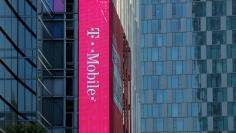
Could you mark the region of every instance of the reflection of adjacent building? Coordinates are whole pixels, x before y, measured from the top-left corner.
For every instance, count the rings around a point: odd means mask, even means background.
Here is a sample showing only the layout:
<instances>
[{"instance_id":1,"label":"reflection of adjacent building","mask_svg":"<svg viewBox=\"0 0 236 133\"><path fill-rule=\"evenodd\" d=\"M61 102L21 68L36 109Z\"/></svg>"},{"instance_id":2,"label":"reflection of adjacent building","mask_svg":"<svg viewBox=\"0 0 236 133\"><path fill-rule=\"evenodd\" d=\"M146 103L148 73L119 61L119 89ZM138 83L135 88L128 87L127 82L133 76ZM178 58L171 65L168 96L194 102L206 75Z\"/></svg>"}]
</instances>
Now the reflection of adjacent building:
<instances>
[{"instance_id":1,"label":"reflection of adjacent building","mask_svg":"<svg viewBox=\"0 0 236 133\"><path fill-rule=\"evenodd\" d=\"M128 121L132 121L129 126L131 126L131 132L135 133L139 133L141 128L140 123L140 107L139 100L140 102L139 92L141 85L140 73L137 71L140 70L140 55L141 51L139 47L139 39L140 35L139 34L140 30L139 23L139 14L140 10L139 1L137 0L112 0L114 5L116 9L117 14L119 17L122 26L125 33L125 37L128 43L131 50L130 55L130 59L132 60L130 66L132 68L130 71L131 83L129 84L131 89L130 92L130 100L131 106L127 107L130 108L130 112L132 115L131 120Z\"/></svg>"},{"instance_id":2,"label":"reflection of adjacent building","mask_svg":"<svg viewBox=\"0 0 236 133\"><path fill-rule=\"evenodd\" d=\"M125 39L123 40L124 44L123 49L124 53L123 58L124 58L123 65L123 96L122 94L123 100L123 109L124 133L131 133L132 129L131 128L131 121L132 123L131 116L132 118L131 111L131 105L132 107L131 100L131 51L128 42L124 36L123 38Z\"/></svg>"},{"instance_id":3,"label":"reflection of adjacent building","mask_svg":"<svg viewBox=\"0 0 236 133\"><path fill-rule=\"evenodd\" d=\"M112 110L111 117L111 132L114 133L131 133L131 109L130 111L131 103L131 57L129 45L126 39L120 20L114 7L112 9L111 21L112 20L111 26L112 36L112 60L113 80L112 84L113 84L112 90L113 94L111 110Z\"/></svg>"}]
</instances>

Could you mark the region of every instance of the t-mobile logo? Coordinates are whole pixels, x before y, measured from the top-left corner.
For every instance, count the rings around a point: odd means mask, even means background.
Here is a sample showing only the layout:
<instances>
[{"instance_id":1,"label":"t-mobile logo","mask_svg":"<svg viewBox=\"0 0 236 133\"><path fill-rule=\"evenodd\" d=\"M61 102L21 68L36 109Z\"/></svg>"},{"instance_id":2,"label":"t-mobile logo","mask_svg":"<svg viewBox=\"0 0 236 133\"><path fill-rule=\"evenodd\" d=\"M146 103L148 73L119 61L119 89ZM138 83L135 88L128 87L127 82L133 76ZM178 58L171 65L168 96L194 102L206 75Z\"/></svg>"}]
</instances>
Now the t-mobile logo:
<instances>
[{"instance_id":1,"label":"t-mobile logo","mask_svg":"<svg viewBox=\"0 0 236 133\"><path fill-rule=\"evenodd\" d=\"M88 30L87 32L87 36L90 36L92 38L100 38L100 29L98 28L90 28L89 32Z\"/></svg>"}]
</instances>

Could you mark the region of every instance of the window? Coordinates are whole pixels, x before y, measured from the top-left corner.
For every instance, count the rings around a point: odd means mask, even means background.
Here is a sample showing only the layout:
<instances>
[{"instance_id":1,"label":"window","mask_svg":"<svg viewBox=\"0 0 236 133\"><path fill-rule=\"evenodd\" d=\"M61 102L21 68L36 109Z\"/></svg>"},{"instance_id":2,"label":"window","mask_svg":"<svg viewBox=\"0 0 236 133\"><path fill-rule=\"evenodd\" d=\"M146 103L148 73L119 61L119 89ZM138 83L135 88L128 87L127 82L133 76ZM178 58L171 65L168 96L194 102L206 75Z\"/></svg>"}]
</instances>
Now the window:
<instances>
[{"instance_id":1,"label":"window","mask_svg":"<svg viewBox=\"0 0 236 133\"><path fill-rule=\"evenodd\" d=\"M73 62L73 57L74 53L73 50L73 48L74 50L73 45L74 47L73 42L68 42L66 45L66 58L67 62Z\"/></svg>"},{"instance_id":2,"label":"window","mask_svg":"<svg viewBox=\"0 0 236 133\"><path fill-rule=\"evenodd\" d=\"M228 128L228 121L227 117L214 117L213 120L213 129L219 131L227 130Z\"/></svg>"},{"instance_id":3,"label":"window","mask_svg":"<svg viewBox=\"0 0 236 133\"><path fill-rule=\"evenodd\" d=\"M221 29L220 25L221 26L220 22L221 24L220 17L209 17L205 20L207 20L207 30L219 30Z\"/></svg>"},{"instance_id":4,"label":"window","mask_svg":"<svg viewBox=\"0 0 236 133\"><path fill-rule=\"evenodd\" d=\"M183 118L178 118L173 120L175 121L176 120L176 131L183 131L184 129L184 123ZM175 122L174 123L175 125Z\"/></svg>"},{"instance_id":5,"label":"window","mask_svg":"<svg viewBox=\"0 0 236 133\"><path fill-rule=\"evenodd\" d=\"M168 59L171 60L176 60L180 59L180 49L178 48L169 48L168 51Z\"/></svg>"},{"instance_id":6,"label":"window","mask_svg":"<svg viewBox=\"0 0 236 133\"><path fill-rule=\"evenodd\" d=\"M151 61L158 61L159 59L159 52L158 48L153 48L151 49L152 53L151 51L152 56Z\"/></svg>"},{"instance_id":7,"label":"window","mask_svg":"<svg viewBox=\"0 0 236 133\"><path fill-rule=\"evenodd\" d=\"M235 15L236 15L236 0L232 0L232 14Z\"/></svg>"},{"instance_id":8,"label":"window","mask_svg":"<svg viewBox=\"0 0 236 133\"><path fill-rule=\"evenodd\" d=\"M63 96L64 92L64 84L63 79L58 79L60 78L56 79L52 79L48 78L47 79L45 78L43 82L45 86L46 86L48 90L50 90L51 93L55 96ZM48 96L48 93L47 92L43 92L45 93L44 95Z\"/></svg>"},{"instance_id":9,"label":"window","mask_svg":"<svg viewBox=\"0 0 236 133\"><path fill-rule=\"evenodd\" d=\"M174 94L173 95L174 99L172 99L176 102L183 102L184 100L184 98L183 91L186 91L184 90L177 90L173 91Z\"/></svg>"},{"instance_id":10,"label":"window","mask_svg":"<svg viewBox=\"0 0 236 133\"><path fill-rule=\"evenodd\" d=\"M229 102L227 107L228 107L227 111L228 109L228 114L231 115L236 116L236 103L234 102Z\"/></svg>"},{"instance_id":11,"label":"window","mask_svg":"<svg viewBox=\"0 0 236 133\"><path fill-rule=\"evenodd\" d=\"M200 129L200 122L198 118L191 118L193 119L192 126L193 130L195 131L199 131Z\"/></svg>"},{"instance_id":12,"label":"window","mask_svg":"<svg viewBox=\"0 0 236 133\"><path fill-rule=\"evenodd\" d=\"M155 132L156 131L164 131L164 120L162 119L157 119L156 121L157 123Z\"/></svg>"},{"instance_id":13,"label":"window","mask_svg":"<svg viewBox=\"0 0 236 133\"><path fill-rule=\"evenodd\" d=\"M144 62L144 71L145 69L144 74L148 75L152 75L154 71L153 70L153 63L155 62Z\"/></svg>"},{"instance_id":14,"label":"window","mask_svg":"<svg viewBox=\"0 0 236 133\"><path fill-rule=\"evenodd\" d=\"M152 33L156 33L161 31L161 21L159 20L152 20L151 23L151 29Z\"/></svg>"},{"instance_id":15,"label":"window","mask_svg":"<svg viewBox=\"0 0 236 133\"><path fill-rule=\"evenodd\" d=\"M228 79L227 77L228 82L228 86L236 87L236 74L234 73L230 74L228 74Z\"/></svg>"},{"instance_id":16,"label":"window","mask_svg":"<svg viewBox=\"0 0 236 133\"><path fill-rule=\"evenodd\" d=\"M173 33L173 45L176 46L186 45L184 41L185 41L184 36L186 34L182 33Z\"/></svg>"},{"instance_id":17,"label":"window","mask_svg":"<svg viewBox=\"0 0 236 133\"><path fill-rule=\"evenodd\" d=\"M180 76L169 76L168 78L168 82L169 88L178 88L180 84L179 77Z\"/></svg>"},{"instance_id":18,"label":"window","mask_svg":"<svg viewBox=\"0 0 236 133\"><path fill-rule=\"evenodd\" d=\"M152 76L151 79L151 87L155 89L161 88L160 82L162 81L160 80L164 80L159 78L161 77L157 76Z\"/></svg>"},{"instance_id":19,"label":"window","mask_svg":"<svg viewBox=\"0 0 236 133\"><path fill-rule=\"evenodd\" d=\"M186 31L192 31L193 29L193 25L192 18L186 18Z\"/></svg>"},{"instance_id":20,"label":"window","mask_svg":"<svg viewBox=\"0 0 236 133\"><path fill-rule=\"evenodd\" d=\"M43 115L47 118L48 118L47 120L51 123L52 123L53 126L63 126L63 99L61 98L44 98L42 102L43 108Z\"/></svg>"},{"instance_id":21,"label":"window","mask_svg":"<svg viewBox=\"0 0 236 133\"><path fill-rule=\"evenodd\" d=\"M166 90L157 90L156 93L156 102L159 103L167 103L168 101L168 94Z\"/></svg>"},{"instance_id":22,"label":"window","mask_svg":"<svg viewBox=\"0 0 236 133\"><path fill-rule=\"evenodd\" d=\"M178 104L171 104L172 115L170 116L174 117L178 117L178 113L179 115L178 111L179 113L178 109L179 111Z\"/></svg>"},{"instance_id":23,"label":"window","mask_svg":"<svg viewBox=\"0 0 236 133\"><path fill-rule=\"evenodd\" d=\"M183 72L183 62L181 61L175 61L177 62L173 62L173 73L176 74L182 74Z\"/></svg>"},{"instance_id":24,"label":"window","mask_svg":"<svg viewBox=\"0 0 236 133\"><path fill-rule=\"evenodd\" d=\"M226 11L226 3L225 2L227 1L212 1L212 16L220 16L225 15Z\"/></svg>"},{"instance_id":25,"label":"window","mask_svg":"<svg viewBox=\"0 0 236 133\"><path fill-rule=\"evenodd\" d=\"M168 20L167 23L167 31L170 32L179 32L181 29L181 23L180 19L171 19L173 20Z\"/></svg>"},{"instance_id":26,"label":"window","mask_svg":"<svg viewBox=\"0 0 236 133\"><path fill-rule=\"evenodd\" d=\"M227 54L228 58L236 58L236 45L228 45L227 48Z\"/></svg>"},{"instance_id":27,"label":"window","mask_svg":"<svg viewBox=\"0 0 236 133\"><path fill-rule=\"evenodd\" d=\"M166 5L162 4L164 5L160 4L155 4L157 5L153 5L153 12L152 10L153 14L152 12L154 18L164 18L166 15L166 10L165 12L166 7L165 9Z\"/></svg>"},{"instance_id":28,"label":"window","mask_svg":"<svg viewBox=\"0 0 236 133\"><path fill-rule=\"evenodd\" d=\"M50 38L50 36L51 34L53 38L64 38L64 25L63 21L46 21L44 22L49 32L49 34L45 29L43 32L43 37L46 38Z\"/></svg>"},{"instance_id":29,"label":"window","mask_svg":"<svg viewBox=\"0 0 236 133\"><path fill-rule=\"evenodd\" d=\"M236 72L236 59L233 59L233 63L232 61L233 65L232 66L233 68L233 72Z\"/></svg>"},{"instance_id":30,"label":"window","mask_svg":"<svg viewBox=\"0 0 236 133\"><path fill-rule=\"evenodd\" d=\"M236 128L236 117L234 117L234 131ZM233 131L230 133L235 133Z\"/></svg>"},{"instance_id":31,"label":"window","mask_svg":"<svg viewBox=\"0 0 236 133\"><path fill-rule=\"evenodd\" d=\"M69 96L73 96L74 95L73 88L73 78L66 78L66 95Z\"/></svg>"},{"instance_id":32,"label":"window","mask_svg":"<svg viewBox=\"0 0 236 133\"><path fill-rule=\"evenodd\" d=\"M64 12L64 0L58 0L60 1L56 0L47 0L47 2L53 12L57 13L61 13ZM46 9L44 8L45 11L43 12L46 12Z\"/></svg>"},{"instance_id":33,"label":"window","mask_svg":"<svg viewBox=\"0 0 236 133\"><path fill-rule=\"evenodd\" d=\"M152 49L150 48L143 48L142 51L143 61L151 61L152 57ZM154 51L157 53L158 53L160 52L156 52L159 50Z\"/></svg>"},{"instance_id":34,"label":"window","mask_svg":"<svg viewBox=\"0 0 236 133\"><path fill-rule=\"evenodd\" d=\"M233 30L232 33L232 43L236 43L236 30Z\"/></svg>"},{"instance_id":35,"label":"window","mask_svg":"<svg viewBox=\"0 0 236 133\"><path fill-rule=\"evenodd\" d=\"M218 45L215 45L211 46L207 46L207 58L214 59L216 59L221 57L221 52L220 54L221 50L220 52L220 46Z\"/></svg>"},{"instance_id":36,"label":"window","mask_svg":"<svg viewBox=\"0 0 236 133\"><path fill-rule=\"evenodd\" d=\"M191 105L191 109L192 113L191 111L192 115L193 116L199 116L199 115L201 111L201 104L197 103L192 103Z\"/></svg>"},{"instance_id":37,"label":"window","mask_svg":"<svg viewBox=\"0 0 236 133\"><path fill-rule=\"evenodd\" d=\"M193 66L192 64L193 68L193 73L206 73L207 65L206 64L206 60L196 60L198 61L193 61Z\"/></svg>"},{"instance_id":38,"label":"window","mask_svg":"<svg viewBox=\"0 0 236 133\"><path fill-rule=\"evenodd\" d=\"M157 90L156 95L156 102L159 103L163 103L163 91L161 90Z\"/></svg>"},{"instance_id":39,"label":"window","mask_svg":"<svg viewBox=\"0 0 236 133\"><path fill-rule=\"evenodd\" d=\"M63 65L64 54L63 49L63 41L44 41L43 44L43 53L46 58L53 67L54 68L61 68L65 67Z\"/></svg>"},{"instance_id":40,"label":"window","mask_svg":"<svg viewBox=\"0 0 236 133\"><path fill-rule=\"evenodd\" d=\"M155 46L159 46L157 47L162 46L166 45L166 34L155 34L153 38L154 39L153 43L154 41Z\"/></svg>"},{"instance_id":41,"label":"window","mask_svg":"<svg viewBox=\"0 0 236 133\"><path fill-rule=\"evenodd\" d=\"M205 45L206 43L206 32L194 32L192 36L193 41L193 45Z\"/></svg>"},{"instance_id":42,"label":"window","mask_svg":"<svg viewBox=\"0 0 236 133\"><path fill-rule=\"evenodd\" d=\"M200 123L200 129L204 131L206 131L208 128L208 124L207 117L203 117L199 119Z\"/></svg>"},{"instance_id":43,"label":"window","mask_svg":"<svg viewBox=\"0 0 236 133\"><path fill-rule=\"evenodd\" d=\"M186 16L186 8L184 3L179 4L175 3L173 3L172 6L172 16L175 17L181 17Z\"/></svg>"},{"instance_id":44,"label":"window","mask_svg":"<svg viewBox=\"0 0 236 133\"><path fill-rule=\"evenodd\" d=\"M151 21L142 21L142 25L141 23L142 27L142 32L145 33L150 33L151 31Z\"/></svg>"},{"instance_id":45,"label":"window","mask_svg":"<svg viewBox=\"0 0 236 133\"><path fill-rule=\"evenodd\" d=\"M201 47L195 47L194 50L194 58L196 59L200 59L201 57Z\"/></svg>"},{"instance_id":46,"label":"window","mask_svg":"<svg viewBox=\"0 0 236 133\"><path fill-rule=\"evenodd\" d=\"M193 2L192 7L192 14L196 16L194 17L199 17L206 16L206 3L204 2Z\"/></svg>"},{"instance_id":47,"label":"window","mask_svg":"<svg viewBox=\"0 0 236 133\"><path fill-rule=\"evenodd\" d=\"M207 76L207 86L210 87L220 87L221 85L221 74L210 74L208 75Z\"/></svg>"},{"instance_id":48,"label":"window","mask_svg":"<svg viewBox=\"0 0 236 133\"><path fill-rule=\"evenodd\" d=\"M221 111L222 113L221 109L222 111L221 103L217 103L213 102L215 103L207 103L207 115L212 116L221 115L222 114Z\"/></svg>"},{"instance_id":49,"label":"window","mask_svg":"<svg viewBox=\"0 0 236 133\"><path fill-rule=\"evenodd\" d=\"M207 89L205 88L198 88L197 95L198 100L203 101L207 101Z\"/></svg>"},{"instance_id":50,"label":"window","mask_svg":"<svg viewBox=\"0 0 236 133\"><path fill-rule=\"evenodd\" d=\"M66 112L73 112L74 110L74 101L72 100L66 100Z\"/></svg>"},{"instance_id":51,"label":"window","mask_svg":"<svg viewBox=\"0 0 236 133\"><path fill-rule=\"evenodd\" d=\"M226 43L226 32L224 31L213 31L212 34L212 44L222 44Z\"/></svg>"},{"instance_id":52,"label":"window","mask_svg":"<svg viewBox=\"0 0 236 133\"><path fill-rule=\"evenodd\" d=\"M155 71L157 75L160 75L164 73L164 66L163 62L159 62L155 63Z\"/></svg>"},{"instance_id":53,"label":"window","mask_svg":"<svg viewBox=\"0 0 236 133\"><path fill-rule=\"evenodd\" d=\"M213 101L216 102L222 102L227 100L227 88L213 88Z\"/></svg>"},{"instance_id":54,"label":"window","mask_svg":"<svg viewBox=\"0 0 236 133\"><path fill-rule=\"evenodd\" d=\"M193 27L193 31L200 31L201 29L201 19L199 18L193 18L192 23Z\"/></svg>"},{"instance_id":55,"label":"window","mask_svg":"<svg viewBox=\"0 0 236 133\"><path fill-rule=\"evenodd\" d=\"M152 110L153 114L153 117L159 117L160 115L160 109L158 105L161 105L159 104L153 104L153 109L152 107L153 111Z\"/></svg>"},{"instance_id":56,"label":"window","mask_svg":"<svg viewBox=\"0 0 236 133\"><path fill-rule=\"evenodd\" d=\"M236 29L236 17L234 16L228 16L226 20L227 20L227 28L228 30L235 29ZM236 8L236 7L235 6L235 8Z\"/></svg>"},{"instance_id":57,"label":"window","mask_svg":"<svg viewBox=\"0 0 236 133\"><path fill-rule=\"evenodd\" d=\"M187 54L186 58L189 59L194 59L195 57L194 58L195 54L194 56L195 52L194 51L195 47L186 47L186 52L187 52L186 56Z\"/></svg>"},{"instance_id":58,"label":"window","mask_svg":"<svg viewBox=\"0 0 236 133\"><path fill-rule=\"evenodd\" d=\"M215 73L220 73L228 71L227 70L227 64L226 60L213 60L212 63L212 71Z\"/></svg>"},{"instance_id":59,"label":"window","mask_svg":"<svg viewBox=\"0 0 236 133\"><path fill-rule=\"evenodd\" d=\"M236 98L236 88L233 88L233 99L235 102Z\"/></svg>"}]
</instances>

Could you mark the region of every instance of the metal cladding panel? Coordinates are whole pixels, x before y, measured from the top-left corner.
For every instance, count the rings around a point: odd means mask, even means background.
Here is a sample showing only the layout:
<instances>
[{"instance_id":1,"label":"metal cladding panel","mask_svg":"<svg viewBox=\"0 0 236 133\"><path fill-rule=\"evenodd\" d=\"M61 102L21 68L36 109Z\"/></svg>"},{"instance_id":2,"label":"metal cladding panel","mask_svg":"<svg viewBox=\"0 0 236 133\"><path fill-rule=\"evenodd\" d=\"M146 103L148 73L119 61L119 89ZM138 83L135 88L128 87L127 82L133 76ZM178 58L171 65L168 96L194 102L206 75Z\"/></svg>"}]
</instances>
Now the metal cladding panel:
<instances>
[{"instance_id":1,"label":"metal cladding panel","mask_svg":"<svg viewBox=\"0 0 236 133\"><path fill-rule=\"evenodd\" d=\"M79 96L78 100L79 106L79 133L110 133L110 93L110 42L110 24L110 17L109 13L110 7L110 0L79 0L79 59Z\"/></svg>"}]
</instances>

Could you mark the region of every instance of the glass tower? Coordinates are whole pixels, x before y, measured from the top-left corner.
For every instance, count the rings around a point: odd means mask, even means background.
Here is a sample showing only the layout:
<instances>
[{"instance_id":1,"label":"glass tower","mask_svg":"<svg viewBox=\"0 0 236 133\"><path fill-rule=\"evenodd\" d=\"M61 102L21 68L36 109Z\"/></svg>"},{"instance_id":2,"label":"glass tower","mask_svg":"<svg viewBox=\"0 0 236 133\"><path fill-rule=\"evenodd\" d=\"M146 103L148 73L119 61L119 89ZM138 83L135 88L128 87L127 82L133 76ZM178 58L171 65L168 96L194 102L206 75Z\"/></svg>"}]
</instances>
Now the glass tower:
<instances>
[{"instance_id":1,"label":"glass tower","mask_svg":"<svg viewBox=\"0 0 236 133\"><path fill-rule=\"evenodd\" d=\"M36 105L37 91L37 53L37 19L36 0L29 1L7 0L1 0L0 3L0 129L9 127L17 122L22 124L33 123L37 123L37 103Z\"/></svg>"},{"instance_id":2,"label":"glass tower","mask_svg":"<svg viewBox=\"0 0 236 133\"><path fill-rule=\"evenodd\" d=\"M20 124L26 125L31 124L37 124L45 128L48 133L78 133L77 114L77 97L78 79L77 73L78 63L77 59L78 21L78 0L0 0L0 133L2 129L11 128L15 125Z\"/></svg>"},{"instance_id":3,"label":"glass tower","mask_svg":"<svg viewBox=\"0 0 236 133\"><path fill-rule=\"evenodd\" d=\"M236 0L140 0L140 38L141 56L140 60L141 64L141 77L142 85L140 88L140 105L141 133L174 132L186 132L197 133L208 132L212 133L227 132L231 133L236 131L236 73L236 49L235 45L236 41Z\"/></svg>"}]
</instances>

